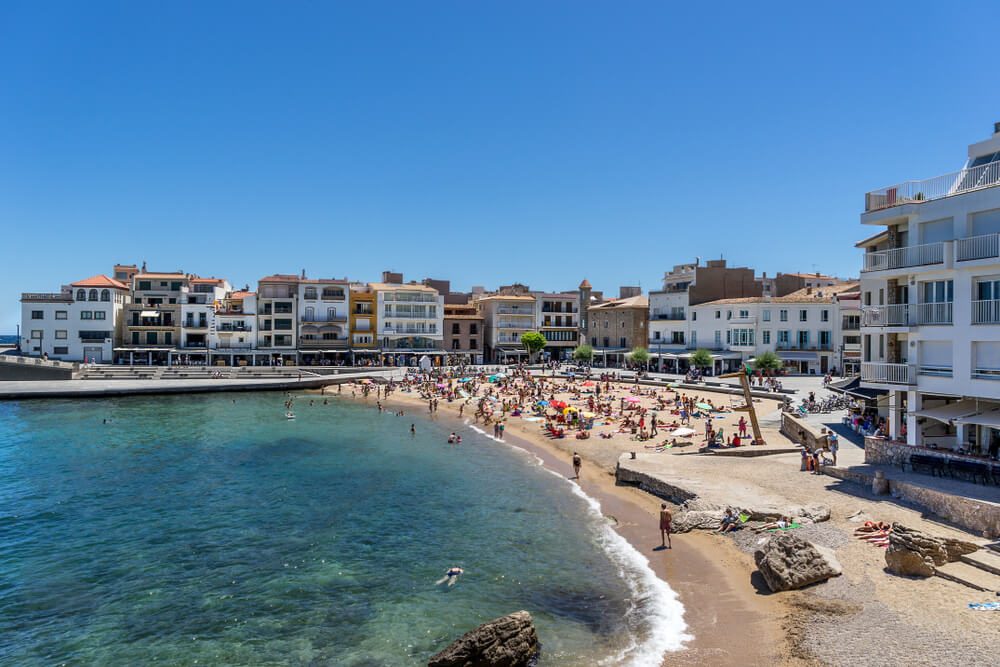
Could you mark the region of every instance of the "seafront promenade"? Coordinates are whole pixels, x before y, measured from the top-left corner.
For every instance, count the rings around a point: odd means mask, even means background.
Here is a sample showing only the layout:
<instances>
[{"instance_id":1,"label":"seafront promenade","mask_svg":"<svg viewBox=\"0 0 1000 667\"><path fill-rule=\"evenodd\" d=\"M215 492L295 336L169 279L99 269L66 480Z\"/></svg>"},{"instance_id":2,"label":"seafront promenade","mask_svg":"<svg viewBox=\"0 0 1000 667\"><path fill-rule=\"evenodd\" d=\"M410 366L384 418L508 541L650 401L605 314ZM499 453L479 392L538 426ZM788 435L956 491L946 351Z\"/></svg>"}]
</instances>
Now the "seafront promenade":
<instances>
[{"instance_id":1,"label":"seafront promenade","mask_svg":"<svg viewBox=\"0 0 1000 667\"><path fill-rule=\"evenodd\" d=\"M291 373L283 377L263 378L213 378L143 379L84 379L0 382L0 400L56 398L90 398L114 396L166 394L202 393L236 391L297 390L312 389L365 379L380 379L399 378L405 371L399 368L378 368L374 369L352 368L326 374L318 374L303 370L300 375Z\"/></svg>"}]
</instances>

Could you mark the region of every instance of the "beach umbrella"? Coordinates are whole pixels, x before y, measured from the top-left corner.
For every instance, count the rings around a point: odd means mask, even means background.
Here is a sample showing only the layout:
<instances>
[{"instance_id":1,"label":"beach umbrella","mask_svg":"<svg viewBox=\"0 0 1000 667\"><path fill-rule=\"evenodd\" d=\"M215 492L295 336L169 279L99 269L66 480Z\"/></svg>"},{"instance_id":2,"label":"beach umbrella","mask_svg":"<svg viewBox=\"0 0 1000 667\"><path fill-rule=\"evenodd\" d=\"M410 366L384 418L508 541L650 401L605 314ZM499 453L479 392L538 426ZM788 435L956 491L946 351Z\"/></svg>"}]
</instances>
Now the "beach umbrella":
<instances>
[{"instance_id":1,"label":"beach umbrella","mask_svg":"<svg viewBox=\"0 0 1000 667\"><path fill-rule=\"evenodd\" d=\"M545 400L541 400L537 402L537 405L542 406L548 406L549 404L549 402Z\"/></svg>"},{"instance_id":2,"label":"beach umbrella","mask_svg":"<svg viewBox=\"0 0 1000 667\"><path fill-rule=\"evenodd\" d=\"M562 401L557 400L550 402L550 406L559 410L563 409L567 407L566 403Z\"/></svg>"},{"instance_id":3,"label":"beach umbrella","mask_svg":"<svg viewBox=\"0 0 1000 667\"><path fill-rule=\"evenodd\" d=\"M508 376L506 374L501 372L494 375L494 377L501 379L505 378Z\"/></svg>"},{"instance_id":4,"label":"beach umbrella","mask_svg":"<svg viewBox=\"0 0 1000 667\"><path fill-rule=\"evenodd\" d=\"M448 385L444 383L437 383L436 386L438 388L447 388Z\"/></svg>"},{"instance_id":5,"label":"beach umbrella","mask_svg":"<svg viewBox=\"0 0 1000 667\"><path fill-rule=\"evenodd\" d=\"M671 432L670 435L676 437L687 437L695 434L697 432L693 429L685 427L681 427Z\"/></svg>"},{"instance_id":6,"label":"beach umbrella","mask_svg":"<svg viewBox=\"0 0 1000 667\"><path fill-rule=\"evenodd\" d=\"M630 397L632 396L625 398L625 401L632 404L636 404L640 403L640 399L636 397Z\"/></svg>"},{"instance_id":7,"label":"beach umbrella","mask_svg":"<svg viewBox=\"0 0 1000 667\"><path fill-rule=\"evenodd\" d=\"M569 406L563 409L564 414L567 414L571 412L579 412L579 408L573 406Z\"/></svg>"},{"instance_id":8,"label":"beach umbrella","mask_svg":"<svg viewBox=\"0 0 1000 667\"><path fill-rule=\"evenodd\" d=\"M467 378L462 378L458 380L458 382L463 383L469 382L473 379L472 378L466 377Z\"/></svg>"},{"instance_id":9,"label":"beach umbrella","mask_svg":"<svg viewBox=\"0 0 1000 667\"><path fill-rule=\"evenodd\" d=\"M581 386L584 387L591 387L595 386L595 383L591 381L584 381Z\"/></svg>"},{"instance_id":10,"label":"beach umbrella","mask_svg":"<svg viewBox=\"0 0 1000 667\"><path fill-rule=\"evenodd\" d=\"M582 414L583 417L587 419L592 419L596 417L595 413L591 412L584 411Z\"/></svg>"},{"instance_id":11,"label":"beach umbrella","mask_svg":"<svg viewBox=\"0 0 1000 667\"><path fill-rule=\"evenodd\" d=\"M696 407L699 409L704 410L713 410L713 408L711 405L704 403L696 403Z\"/></svg>"}]
</instances>

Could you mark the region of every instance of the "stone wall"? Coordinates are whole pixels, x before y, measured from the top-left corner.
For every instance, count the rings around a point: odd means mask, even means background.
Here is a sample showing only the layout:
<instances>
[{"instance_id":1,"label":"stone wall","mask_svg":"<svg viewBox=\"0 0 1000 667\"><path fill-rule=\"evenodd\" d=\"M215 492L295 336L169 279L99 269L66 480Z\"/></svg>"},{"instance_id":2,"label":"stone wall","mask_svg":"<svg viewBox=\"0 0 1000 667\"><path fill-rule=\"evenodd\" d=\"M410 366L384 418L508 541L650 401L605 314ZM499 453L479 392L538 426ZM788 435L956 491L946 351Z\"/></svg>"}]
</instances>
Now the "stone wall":
<instances>
[{"instance_id":1,"label":"stone wall","mask_svg":"<svg viewBox=\"0 0 1000 667\"><path fill-rule=\"evenodd\" d=\"M825 438L821 435L819 431L809 424L801 420L786 412L783 412L780 432L794 442L805 446L810 449L815 449L821 440L824 440L823 444L825 445Z\"/></svg>"},{"instance_id":2,"label":"stone wall","mask_svg":"<svg viewBox=\"0 0 1000 667\"><path fill-rule=\"evenodd\" d=\"M637 487L660 498L679 505L690 500L696 499L697 495L687 490L670 484L651 475L625 468L618 465L616 471L616 483Z\"/></svg>"},{"instance_id":3,"label":"stone wall","mask_svg":"<svg viewBox=\"0 0 1000 667\"><path fill-rule=\"evenodd\" d=\"M36 358L6 355L0 362L0 381L42 381L71 379L77 365L70 363Z\"/></svg>"},{"instance_id":4,"label":"stone wall","mask_svg":"<svg viewBox=\"0 0 1000 667\"><path fill-rule=\"evenodd\" d=\"M909 462L910 455L914 452L913 447L900 443L895 443L887 439L868 436L865 439L865 463L898 466Z\"/></svg>"}]
</instances>

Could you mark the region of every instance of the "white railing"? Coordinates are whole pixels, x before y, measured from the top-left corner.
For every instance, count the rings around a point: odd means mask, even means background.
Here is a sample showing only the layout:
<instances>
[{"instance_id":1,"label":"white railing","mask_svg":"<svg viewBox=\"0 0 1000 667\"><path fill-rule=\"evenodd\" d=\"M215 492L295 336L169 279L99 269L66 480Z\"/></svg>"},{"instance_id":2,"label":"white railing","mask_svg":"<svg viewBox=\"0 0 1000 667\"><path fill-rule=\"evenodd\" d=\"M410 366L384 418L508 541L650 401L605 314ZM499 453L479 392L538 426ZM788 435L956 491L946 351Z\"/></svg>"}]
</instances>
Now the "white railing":
<instances>
[{"instance_id":1,"label":"white railing","mask_svg":"<svg viewBox=\"0 0 1000 667\"><path fill-rule=\"evenodd\" d=\"M910 246L868 253L864 254L864 265L862 271L868 272L944 263L944 243L933 243L929 244Z\"/></svg>"},{"instance_id":2,"label":"white railing","mask_svg":"<svg viewBox=\"0 0 1000 667\"><path fill-rule=\"evenodd\" d=\"M1000 380L1000 369L980 367L974 367L971 374L973 379L995 380L993 381Z\"/></svg>"},{"instance_id":3,"label":"white railing","mask_svg":"<svg viewBox=\"0 0 1000 667\"><path fill-rule=\"evenodd\" d=\"M922 325L952 324L953 303L949 302L943 302L941 303L924 303L916 304L912 305L915 324Z\"/></svg>"},{"instance_id":4,"label":"white railing","mask_svg":"<svg viewBox=\"0 0 1000 667\"><path fill-rule=\"evenodd\" d=\"M978 300L972 302L972 324L996 324L1000 323L1000 300Z\"/></svg>"},{"instance_id":5,"label":"white railing","mask_svg":"<svg viewBox=\"0 0 1000 667\"><path fill-rule=\"evenodd\" d=\"M938 199L955 194L993 186L1000 184L1000 162L991 162L986 164L923 180L908 181L866 193L865 202L865 211L875 211L907 203L918 203Z\"/></svg>"},{"instance_id":6,"label":"white railing","mask_svg":"<svg viewBox=\"0 0 1000 667\"><path fill-rule=\"evenodd\" d=\"M501 314L528 316L534 317L534 308L526 307L522 308L506 306L499 306L496 311Z\"/></svg>"},{"instance_id":7,"label":"white railing","mask_svg":"<svg viewBox=\"0 0 1000 667\"><path fill-rule=\"evenodd\" d=\"M956 241L955 249L956 261L964 261L1000 257L1000 234L990 234L960 239Z\"/></svg>"},{"instance_id":8,"label":"white railing","mask_svg":"<svg viewBox=\"0 0 1000 667\"><path fill-rule=\"evenodd\" d=\"M913 378L912 367L906 364L873 362L863 362L861 365L861 378L863 382L871 382L883 384L891 384L908 385L912 384Z\"/></svg>"},{"instance_id":9,"label":"white railing","mask_svg":"<svg viewBox=\"0 0 1000 667\"><path fill-rule=\"evenodd\" d=\"M862 326L869 327L910 326L909 311L909 304L890 304L879 306L866 306L862 308Z\"/></svg>"}]
</instances>

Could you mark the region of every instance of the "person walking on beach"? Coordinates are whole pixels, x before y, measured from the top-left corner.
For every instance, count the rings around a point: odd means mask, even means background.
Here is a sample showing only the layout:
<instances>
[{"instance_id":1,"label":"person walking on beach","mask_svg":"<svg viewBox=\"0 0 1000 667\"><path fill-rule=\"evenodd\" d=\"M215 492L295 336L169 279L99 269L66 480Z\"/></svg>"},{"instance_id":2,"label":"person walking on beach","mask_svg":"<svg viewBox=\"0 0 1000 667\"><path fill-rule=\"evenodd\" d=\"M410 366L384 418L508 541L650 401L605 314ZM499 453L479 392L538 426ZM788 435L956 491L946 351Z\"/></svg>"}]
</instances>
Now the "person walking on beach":
<instances>
[{"instance_id":1,"label":"person walking on beach","mask_svg":"<svg viewBox=\"0 0 1000 667\"><path fill-rule=\"evenodd\" d=\"M739 435L742 439L747 437L747 423L745 418L741 416L738 423Z\"/></svg>"},{"instance_id":2,"label":"person walking on beach","mask_svg":"<svg viewBox=\"0 0 1000 667\"><path fill-rule=\"evenodd\" d=\"M829 450L832 458L833 466L837 466L837 457L839 449L839 438L837 434L831 430L830 430L827 438Z\"/></svg>"},{"instance_id":3,"label":"person walking on beach","mask_svg":"<svg viewBox=\"0 0 1000 667\"><path fill-rule=\"evenodd\" d=\"M499 440L503 440L505 425L503 421L498 422L498 438Z\"/></svg>"},{"instance_id":4,"label":"person walking on beach","mask_svg":"<svg viewBox=\"0 0 1000 667\"><path fill-rule=\"evenodd\" d=\"M665 503L661 503L661 507L659 520L659 524L661 535L661 547L666 548L672 548L670 541L670 537L672 530L672 516Z\"/></svg>"},{"instance_id":5,"label":"person walking on beach","mask_svg":"<svg viewBox=\"0 0 1000 667\"><path fill-rule=\"evenodd\" d=\"M572 459L572 463L574 471L574 478L578 480L580 479L580 473L582 465L582 459L578 453L574 451Z\"/></svg>"}]
</instances>

